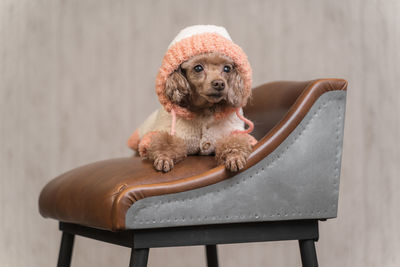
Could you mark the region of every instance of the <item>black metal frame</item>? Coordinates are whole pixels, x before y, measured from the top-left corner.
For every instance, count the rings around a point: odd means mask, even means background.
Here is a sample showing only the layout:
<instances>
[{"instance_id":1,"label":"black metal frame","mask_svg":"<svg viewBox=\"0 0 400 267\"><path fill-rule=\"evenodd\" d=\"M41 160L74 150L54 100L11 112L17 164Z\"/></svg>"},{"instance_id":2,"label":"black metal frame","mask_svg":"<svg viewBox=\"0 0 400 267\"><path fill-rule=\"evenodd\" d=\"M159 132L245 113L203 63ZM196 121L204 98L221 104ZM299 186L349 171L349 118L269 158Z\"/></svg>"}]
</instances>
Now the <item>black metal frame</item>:
<instances>
[{"instance_id":1,"label":"black metal frame","mask_svg":"<svg viewBox=\"0 0 400 267\"><path fill-rule=\"evenodd\" d=\"M318 220L297 220L295 221L259 222L209 225L146 229L130 230L115 232L97 229L75 224L60 222L60 230L63 232L58 263L57 267L69 267L73 250L74 236L78 235L110 243L132 248L130 263L129 267L147 267L149 248L160 247L202 245L206 246L207 263L209 267L218 267L217 244L273 241L292 240L299 240L300 251L303 267L314 267L318 266L314 242L318 240L319 236L318 229Z\"/></svg>"}]
</instances>

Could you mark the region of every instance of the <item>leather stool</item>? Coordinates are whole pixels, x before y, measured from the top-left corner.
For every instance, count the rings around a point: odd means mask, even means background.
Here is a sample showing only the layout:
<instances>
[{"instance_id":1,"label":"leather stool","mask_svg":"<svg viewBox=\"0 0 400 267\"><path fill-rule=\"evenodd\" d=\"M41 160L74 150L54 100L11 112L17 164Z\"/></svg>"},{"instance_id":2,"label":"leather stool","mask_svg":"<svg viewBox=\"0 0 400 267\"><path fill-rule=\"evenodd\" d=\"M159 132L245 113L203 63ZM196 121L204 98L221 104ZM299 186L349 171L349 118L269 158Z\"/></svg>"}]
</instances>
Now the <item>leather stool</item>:
<instances>
[{"instance_id":1,"label":"leather stool","mask_svg":"<svg viewBox=\"0 0 400 267\"><path fill-rule=\"evenodd\" d=\"M218 266L216 244L286 240L299 240L300 249L303 266L318 266L314 242L318 240L318 221L337 217L337 210L347 82L341 79L321 79L306 82L276 82L265 84L253 89L253 98L244 110L245 115L255 123L254 135L259 141L249 158L245 169L237 173L227 172L223 166L217 166L212 156L190 156L175 166L171 172L161 173L154 170L151 162L135 156L108 160L94 163L69 171L50 181L40 193L39 208L42 216L58 220L62 237L58 266L69 266L75 234L132 248L130 266L143 267L147 265L149 248L175 246L206 245L208 267Z\"/></svg>"}]
</instances>

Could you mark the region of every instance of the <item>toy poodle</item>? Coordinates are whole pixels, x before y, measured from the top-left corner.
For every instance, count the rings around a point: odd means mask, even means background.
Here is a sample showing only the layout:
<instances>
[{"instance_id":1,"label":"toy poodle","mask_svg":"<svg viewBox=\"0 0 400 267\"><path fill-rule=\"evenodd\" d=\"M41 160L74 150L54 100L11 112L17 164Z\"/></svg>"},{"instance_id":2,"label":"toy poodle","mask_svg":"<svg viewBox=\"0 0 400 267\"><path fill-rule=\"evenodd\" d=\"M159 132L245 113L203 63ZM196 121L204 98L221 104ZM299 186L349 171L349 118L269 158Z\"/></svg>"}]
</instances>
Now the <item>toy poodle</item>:
<instances>
[{"instance_id":1,"label":"toy poodle","mask_svg":"<svg viewBox=\"0 0 400 267\"><path fill-rule=\"evenodd\" d=\"M242 107L246 104L251 92L251 69L243 50L231 41L229 35L223 27L208 25L199 25L186 28L177 36L171 44L165 56L156 81L156 90L162 107L154 112L150 116L134 133L128 141L128 145L133 149L138 151L140 156L147 159L153 160L155 169L159 171L168 172L180 161L188 155L196 154L205 155L215 154L216 159L219 164L224 164L227 170L234 172L243 169L253 146L257 141L249 134L253 128L253 124L243 116ZM250 126L245 131L245 122Z\"/></svg>"}]
</instances>

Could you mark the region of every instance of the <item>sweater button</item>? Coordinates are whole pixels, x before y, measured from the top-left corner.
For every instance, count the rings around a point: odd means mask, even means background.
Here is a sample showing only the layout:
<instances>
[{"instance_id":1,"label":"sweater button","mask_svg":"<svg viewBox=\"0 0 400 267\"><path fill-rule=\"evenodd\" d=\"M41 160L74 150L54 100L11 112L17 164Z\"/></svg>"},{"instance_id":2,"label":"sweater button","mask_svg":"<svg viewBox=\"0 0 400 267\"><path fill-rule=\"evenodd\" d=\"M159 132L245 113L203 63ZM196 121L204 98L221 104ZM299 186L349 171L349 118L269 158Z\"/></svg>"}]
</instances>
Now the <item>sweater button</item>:
<instances>
[{"instance_id":1,"label":"sweater button","mask_svg":"<svg viewBox=\"0 0 400 267\"><path fill-rule=\"evenodd\" d=\"M209 149L209 148L211 144L208 142L204 143L202 146L203 150L205 150Z\"/></svg>"}]
</instances>

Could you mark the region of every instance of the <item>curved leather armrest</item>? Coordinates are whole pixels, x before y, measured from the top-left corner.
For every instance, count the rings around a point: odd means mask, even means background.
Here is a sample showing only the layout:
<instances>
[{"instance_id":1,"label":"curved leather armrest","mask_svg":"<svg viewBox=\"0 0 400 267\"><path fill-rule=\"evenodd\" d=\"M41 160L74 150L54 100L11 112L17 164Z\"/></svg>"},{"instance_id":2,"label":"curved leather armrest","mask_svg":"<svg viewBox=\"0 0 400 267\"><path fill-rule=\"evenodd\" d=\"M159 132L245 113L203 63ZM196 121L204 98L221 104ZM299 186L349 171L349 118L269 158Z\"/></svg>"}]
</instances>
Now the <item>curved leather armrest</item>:
<instances>
[{"instance_id":1,"label":"curved leather armrest","mask_svg":"<svg viewBox=\"0 0 400 267\"><path fill-rule=\"evenodd\" d=\"M301 121L319 97L326 92L338 90L347 90L347 81L342 79L319 79L307 83L287 82L278 82L269 84L268 90L271 90L275 85L275 94L281 90L283 95L280 94L276 103L281 103L281 107L287 106L296 95L296 93L300 93L298 97L283 118L262 138L254 148L252 153L249 158L246 168L250 167L269 154L285 140ZM250 106L248 110L252 111ZM285 94L288 97L284 97Z\"/></svg>"},{"instance_id":2,"label":"curved leather armrest","mask_svg":"<svg viewBox=\"0 0 400 267\"><path fill-rule=\"evenodd\" d=\"M89 164L66 173L51 181L42 191L39 201L40 212L45 217L50 217L65 221L73 222L99 228L115 230L125 229L125 215L128 209L138 200L149 197L182 192L203 187L217 183L237 174L226 171L224 166L215 166L215 160L211 157L194 156L177 165L171 172L165 174L154 171L150 162L141 160L137 157L111 160ZM347 81L340 79L321 79L305 82L276 82L265 84L254 89L252 100L244 110L246 116L255 122L255 131L254 136L259 140L248 160L245 170L251 167L274 151L290 134L303 119L311 107L320 96L326 92L336 90L347 90Z\"/></svg>"}]
</instances>

